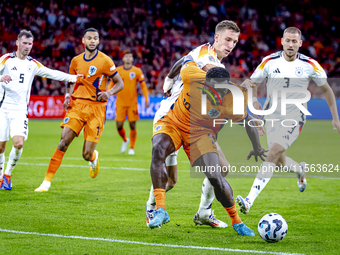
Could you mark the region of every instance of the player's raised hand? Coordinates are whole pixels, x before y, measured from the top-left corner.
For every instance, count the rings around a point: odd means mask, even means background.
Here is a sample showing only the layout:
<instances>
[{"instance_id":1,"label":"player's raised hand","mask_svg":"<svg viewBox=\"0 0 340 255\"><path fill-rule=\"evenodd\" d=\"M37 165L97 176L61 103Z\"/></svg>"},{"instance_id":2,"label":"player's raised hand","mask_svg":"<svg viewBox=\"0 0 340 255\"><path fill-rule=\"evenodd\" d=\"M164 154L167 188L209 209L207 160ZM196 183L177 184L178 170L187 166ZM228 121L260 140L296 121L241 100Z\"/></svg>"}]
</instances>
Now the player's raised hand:
<instances>
[{"instance_id":1,"label":"player's raised hand","mask_svg":"<svg viewBox=\"0 0 340 255\"><path fill-rule=\"evenodd\" d=\"M82 74L77 74L77 78L83 78L86 77Z\"/></svg>"},{"instance_id":2,"label":"player's raised hand","mask_svg":"<svg viewBox=\"0 0 340 255\"><path fill-rule=\"evenodd\" d=\"M248 89L254 87L256 87L256 84L252 81L250 79L246 79L240 86L245 88Z\"/></svg>"},{"instance_id":3,"label":"player's raised hand","mask_svg":"<svg viewBox=\"0 0 340 255\"><path fill-rule=\"evenodd\" d=\"M0 81L6 83L4 84L8 84L11 80L12 82L12 79L10 75L5 75L1 77Z\"/></svg>"},{"instance_id":4,"label":"player's raised hand","mask_svg":"<svg viewBox=\"0 0 340 255\"><path fill-rule=\"evenodd\" d=\"M338 130L338 131L340 135L340 124L339 120L335 121L337 120L332 120L333 130Z\"/></svg>"},{"instance_id":5,"label":"player's raised hand","mask_svg":"<svg viewBox=\"0 0 340 255\"><path fill-rule=\"evenodd\" d=\"M149 102L147 101L145 101L145 108L148 108L149 106Z\"/></svg>"},{"instance_id":6,"label":"player's raised hand","mask_svg":"<svg viewBox=\"0 0 340 255\"><path fill-rule=\"evenodd\" d=\"M258 161L257 157L259 157L263 160L261 161L265 161L265 159L264 157L268 156L266 154L267 150L262 147L261 147L255 151L256 150L252 149L247 157L247 160L249 160L253 155L255 158L256 163Z\"/></svg>"}]
</instances>

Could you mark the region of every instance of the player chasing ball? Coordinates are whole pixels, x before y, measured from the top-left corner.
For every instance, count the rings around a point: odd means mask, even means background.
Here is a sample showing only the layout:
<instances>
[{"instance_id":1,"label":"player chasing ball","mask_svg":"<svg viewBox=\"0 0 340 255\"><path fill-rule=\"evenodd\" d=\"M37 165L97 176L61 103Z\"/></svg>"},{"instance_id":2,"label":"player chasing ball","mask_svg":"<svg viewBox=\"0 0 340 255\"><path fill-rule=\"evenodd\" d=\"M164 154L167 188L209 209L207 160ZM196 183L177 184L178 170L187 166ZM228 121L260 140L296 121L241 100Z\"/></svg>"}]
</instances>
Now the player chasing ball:
<instances>
[{"instance_id":1,"label":"player chasing ball","mask_svg":"<svg viewBox=\"0 0 340 255\"><path fill-rule=\"evenodd\" d=\"M340 123L334 94L327 81L327 75L317 61L298 52L302 44L301 35L301 31L295 27L290 27L284 30L282 41L283 50L265 57L262 62L257 68L250 79L257 85L253 92L253 97L257 97L257 88L265 78L268 78L267 83L267 99L264 105L264 109L269 109L272 107L274 94L277 89L281 92L278 97L277 106L281 105L281 95L284 90L289 99L297 99L302 98L300 93L293 89L301 89L307 91L308 86L311 79L318 85L323 92L333 118L332 122L333 128L340 133ZM286 109L287 115L282 115L279 108L275 110L272 114L266 115L264 119L272 119L279 120L274 123L268 120L265 125L269 150L266 159L253 183L253 184L247 197L237 196L236 200L240 207L240 211L246 214L253 205L256 198L264 188L272 177L275 167L286 166L292 171L295 171L298 179L297 183L300 193L306 189L307 183L305 175L305 161L299 164L292 159L286 156L286 151L297 139L306 121L306 116L298 107L293 104L287 104ZM300 126L285 127L280 122L286 119L292 120ZM261 105L257 100L253 104L255 109L262 109Z\"/></svg>"},{"instance_id":2,"label":"player chasing ball","mask_svg":"<svg viewBox=\"0 0 340 255\"><path fill-rule=\"evenodd\" d=\"M99 40L99 34L97 30L93 28L89 28L85 30L82 41L85 46L85 52L77 56L72 59L69 72L72 74L80 74L85 77L77 81L74 87L70 87L68 92L65 97L64 106L67 112L61 124L62 129L61 139L50 161L45 178L41 185L34 191L39 192L44 192L48 191L51 185L51 181L60 165L66 151L74 138L76 138L84 127L84 142L82 155L85 160L89 161L90 169L90 175L93 179L98 175L99 169L98 151L95 150L103 131L105 119L106 107L108 98L123 89L124 85L111 58L98 50ZM107 87L107 76L116 84L112 88ZM69 98L72 97L72 104Z\"/></svg>"},{"instance_id":3,"label":"player chasing ball","mask_svg":"<svg viewBox=\"0 0 340 255\"><path fill-rule=\"evenodd\" d=\"M228 20L224 20L216 25L213 46L208 43L204 44L194 49L186 56L177 61L166 78L164 84L163 89L167 98L161 101L161 105L155 115L154 124L168 113L170 108L176 101L183 88L183 82L179 74L185 59L190 59L196 62L199 68L206 72L213 67L225 67L220 61L229 55L237 44L240 33L240 29L235 22ZM194 224L207 225L216 228L225 228L229 226L226 223L216 218L215 217L211 208L215 196L213 187L207 178L205 178L202 185L201 201L197 212L193 218ZM165 161L166 169L169 177L166 186L166 191L172 190L177 181L177 160L178 150L169 155ZM153 185L151 185L149 198L146 204L146 224L152 219L156 209ZM216 143L221 168L228 169L230 166L217 142ZM228 172L225 171L222 173L224 178Z\"/></svg>"},{"instance_id":4,"label":"player chasing ball","mask_svg":"<svg viewBox=\"0 0 340 255\"><path fill-rule=\"evenodd\" d=\"M185 62L181 70L181 75L183 82L183 90L179 95L178 99L171 108L167 114L154 125L154 134L152 140L153 145L150 171L153 185L156 204L156 210L154 216L148 224L148 227L153 228L160 227L171 220L165 209L165 199L166 185L168 178L165 167L165 158L182 146L188 157L192 166L198 166L203 167L220 165L216 144L216 135L222 125L213 126L214 113L218 113L219 118L226 118L231 119L236 122L247 118L247 111L242 115L233 115L230 103L232 94L223 89L210 89L217 83L229 83L229 74L225 68L217 67L210 69L207 73L200 69L194 61L189 60ZM241 220L238 215L233 197L232 189L220 172L207 170L205 174L214 188L215 193L218 200L227 211L231 219L234 230L240 235L251 236L255 236L254 232L245 225ZM212 102L207 100L207 109L208 115L201 115L201 92L208 89L214 92L220 100L220 104L212 106ZM250 155L262 156L265 151L260 145L256 128L252 128L253 132L252 139L258 145L251 151ZM242 88L244 93L246 94L246 89ZM214 103L216 98L211 98ZM244 103L246 106L246 99Z\"/></svg>"}]
</instances>

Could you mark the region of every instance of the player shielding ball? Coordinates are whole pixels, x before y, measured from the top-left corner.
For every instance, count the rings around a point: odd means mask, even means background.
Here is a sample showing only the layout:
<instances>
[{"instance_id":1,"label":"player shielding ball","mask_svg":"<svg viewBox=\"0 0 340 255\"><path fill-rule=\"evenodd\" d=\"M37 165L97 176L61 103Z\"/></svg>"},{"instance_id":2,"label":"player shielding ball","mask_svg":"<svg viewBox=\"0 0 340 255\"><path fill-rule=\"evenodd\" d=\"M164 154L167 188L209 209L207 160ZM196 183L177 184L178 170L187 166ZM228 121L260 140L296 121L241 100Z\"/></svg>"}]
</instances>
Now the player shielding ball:
<instances>
[{"instance_id":1,"label":"player shielding ball","mask_svg":"<svg viewBox=\"0 0 340 255\"><path fill-rule=\"evenodd\" d=\"M99 34L97 30L93 28L88 28L84 33L82 41L85 46L85 52L77 56L72 59L69 72L73 74L83 75L85 77L78 80L75 85L73 90L72 86L66 95L64 105L67 112L60 126L63 128L60 141L50 161L44 181L35 191L38 192L44 192L49 190L53 178L62 161L64 154L75 137L77 137L84 127L84 143L82 155L85 160L90 162L90 175L93 179L98 175L99 169L98 153L95 149L99 141L103 131L106 112L106 106L108 98L122 89L124 86L123 82L118 73L112 59L97 49L99 42ZM107 76L116 84L109 90L107 90ZM70 93L72 98L72 104L70 100Z\"/></svg>"},{"instance_id":2,"label":"player shielding ball","mask_svg":"<svg viewBox=\"0 0 340 255\"><path fill-rule=\"evenodd\" d=\"M220 60L229 55L237 44L240 33L240 29L235 22L228 20L224 20L217 24L215 31L214 41L213 45L207 43L199 46L194 49L175 63L165 80L163 88L165 93L168 97L162 101L160 106L155 115L154 124L168 113L171 107L177 99L183 88L183 82L179 74L185 60L191 59L196 62L197 66L206 72L213 67L224 67ZM212 227L225 228L229 226L227 224L217 219L213 214L211 208L211 204L215 196L214 195L213 187L206 177L203 182L202 189L201 201L199 209L193 219L196 224L204 224ZM166 159L165 163L169 178L166 187L167 191L171 190L177 182L177 160L178 150L169 155ZM149 197L146 206L146 222L148 223L153 217L156 207L153 185L151 185ZM228 168L229 164L216 142L217 149L219 153L220 162L221 166Z\"/></svg>"},{"instance_id":3,"label":"player shielding ball","mask_svg":"<svg viewBox=\"0 0 340 255\"><path fill-rule=\"evenodd\" d=\"M207 73L200 69L194 61L187 61L183 66L181 70L181 75L184 87L177 100L166 115L154 125L154 130L151 168L150 169L156 203L156 211L153 218L147 225L151 228L159 227L163 224L169 222L170 218L165 209L165 189L168 177L165 168L165 160L168 155L179 149L182 145L190 161L191 165L204 167L220 165L216 144L216 134L222 125L213 125L214 113L219 112L218 117L231 119L235 122L247 118L247 111L242 115L237 116L233 115L231 108L227 106L232 99L232 95L225 90L217 91L221 104L212 106L212 102L207 101L207 109L208 115L201 115L201 99L202 91L208 89L215 92L211 87L218 83L224 83L229 82L229 74L225 68L216 67L210 69ZM247 227L242 222L238 215L233 197L232 189L220 172L207 170L205 173L211 184L213 185L217 199L227 211L231 219L234 230L240 235L253 236L255 235L253 231ZM262 155L265 150L260 146L258 138L255 155ZM258 130L254 128L255 131L252 136L254 141ZM243 93L247 93L243 87ZM246 108L246 99L244 103Z\"/></svg>"},{"instance_id":4,"label":"player shielding ball","mask_svg":"<svg viewBox=\"0 0 340 255\"><path fill-rule=\"evenodd\" d=\"M281 91L278 97L277 105L281 106L281 96L283 91L286 91L287 98L292 99L304 98L301 94L293 89L301 89L307 91L311 78L323 92L333 118L332 122L333 128L340 133L340 123L334 95L332 90L327 82L327 75L317 61L298 52L302 44L301 35L301 31L295 27L290 27L284 30L282 41L283 50L265 57L262 62L257 68L251 77L251 79L258 87L266 77L267 79L267 99L264 105L264 109L269 109L272 107L274 94L276 90ZM272 176L275 166L286 166L291 170L296 172L298 180L297 182L300 193L306 189L307 183L305 176L305 162L298 163L292 159L286 156L286 151L297 139L306 121L306 116L295 104L287 104L286 109L287 115L281 115L281 107L278 107L271 115L265 115L266 122L265 126L267 133L267 140L269 150L265 161L257 176L246 199L239 195L236 200L240 206L243 213L248 213L256 198L264 188ZM293 123L291 127L287 127L283 126L281 121L287 119L291 119ZM253 104L256 109L263 109L260 103L256 101ZM257 89L253 89L253 96L257 98ZM264 170L272 169L264 175ZM276 119L274 123L271 119ZM293 121L299 125L294 125Z\"/></svg>"},{"instance_id":5,"label":"player shielding ball","mask_svg":"<svg viewBox=\"0 0 340 255\"><path fill-rule=\"evenodd\" d=\"M224 20L216 25L213 46L209 43L204 44L194 49L186 56L177 61L166 78L163 87L165 93L168 97L161 102L161 105L155 115L154 124L168 113L170 108L176 101L183 88L183 83L180 75L178 75L185 60L191 59L197 63L197 66L206 72L213 67L224 67L221 61L230 54L236 45L241 31L235 22L228 20ZM198 211L193 218L194 224L204 225L208 225L214 228L225 228L229 226L226 223L216 218L213 213L211 207L213 201L215 197L214 188L209 181L208 178L205 178L202 185L201 199ZM166 157L165 164L169 177L166 186L166 191L172 190L177 181L177 160L178 150ZM146 204L146 223L148 223L153 217L156 207L153 185L151 186L149 198ZM216 145L219 157L221 168L228 169L229 164L224 155L217 142ZM224 178L228 172L223 172ZM247 83L248 79L244 82Z\"/></svg>"},{"instance_id":6,"label":"player shielding ball","mask_svg":"<svg viewBox=\"0 0 340 255\"><path fill-rule=\"evenodd\" d=\"M34 36L29 30L21 30L16 41L17 51L3 55L0 59L0 189L12 190L12 183L11 178L12 172L22 154L24 141L26 141L28 136L28 116L27 107L29 102L32 83L35 75L61 81L75 82L77 79L77 75L72 75L47 68L36 60L29 56L29 54L33 46ZM5 161L5 152L6 144L9 139L9 134L13 141L13 143L6 169L4 175L3 172Z\"/></svg>"}]
</instances>

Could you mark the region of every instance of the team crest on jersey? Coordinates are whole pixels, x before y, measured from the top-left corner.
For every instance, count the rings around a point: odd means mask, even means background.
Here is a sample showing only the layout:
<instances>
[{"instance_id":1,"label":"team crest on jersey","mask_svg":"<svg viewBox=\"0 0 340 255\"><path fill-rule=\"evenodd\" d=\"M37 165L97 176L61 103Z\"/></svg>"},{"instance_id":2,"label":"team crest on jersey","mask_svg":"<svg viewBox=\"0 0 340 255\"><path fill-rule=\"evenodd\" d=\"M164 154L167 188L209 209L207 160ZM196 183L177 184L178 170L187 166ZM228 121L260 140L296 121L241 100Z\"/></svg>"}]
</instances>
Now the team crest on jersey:
<instances>
[{"instance_id":1,"label":"team crest on jersey","mask_svg":"<svg viewBox=\"0 0 340 255\"><path fill-rule=\"evenodd\" d=\"M163 125L158 125L155 129L156 132L160 130L162 126Z\"/></svg>"},{"instance_id":2,"label":"team crest on jersey","mask_svg":"<svg viewBox=\"0 0 340 255\"><path fill-rule=\"evenodd\" d=\"M213 56L209 56L208 58L210 62L216 62L214 57Z\"/></svg>"},{"instance_id":3,"label":"team crest on jersey","mask_svg":"<svg viewBox=\"0 0 340 255\"><path fill-rule=\"evenodd\" d=\"M214 108L211 108L208 113L208 115L212 118L216 118L220 115L220 111Z\"/></svg>"},{"instance_id":4,"label":"team crest on jersey","mask_svg":"<svg viewBox=\"0 0 340 255\"><path fill-rule=\"evenodd\" d=\"M303 74L303 68L301 67L296 67L296 71L295 72L296 76L301 77Z\"/></svg>"},{"instance_id":5,"label":"team crest on jersey","mask_svg":"<svg viewBox=\"0 0 340 255\"><path fill-rule=\"evenodd\" d=\"M96 73L97 69L95 66L90 66L89 71L89 75L94 75Z\"/></svg>"},{"instance_id":6,"label":"team crest on jersey","mask_svg":"<svg viewBox=\"0 0 340 255\"><path fill-rule=\"evenodd\" d=\"M68 124L68 122L70 118L68 117L67 116L64 120L65 125L67 122Z\"/></svg>"},{"instance_id":7,"label":"team crest on jersey","mask_svg":"<svg viewBox=\"0 0 340 255\"><path fill-rule=\"evenodd\" d=\"M130 72L129 74L130 80L134 79L136 75L135 74L134 72Z\"/></svg>"}]
</instances>

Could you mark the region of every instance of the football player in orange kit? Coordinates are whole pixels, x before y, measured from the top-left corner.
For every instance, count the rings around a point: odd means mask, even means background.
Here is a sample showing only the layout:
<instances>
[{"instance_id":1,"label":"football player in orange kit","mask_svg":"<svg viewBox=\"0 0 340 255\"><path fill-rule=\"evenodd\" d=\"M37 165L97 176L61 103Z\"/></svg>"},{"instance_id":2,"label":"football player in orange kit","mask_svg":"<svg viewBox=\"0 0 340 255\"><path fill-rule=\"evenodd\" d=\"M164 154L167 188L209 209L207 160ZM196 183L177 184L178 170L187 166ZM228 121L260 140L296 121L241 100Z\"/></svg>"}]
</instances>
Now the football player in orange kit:
<instances>
[{"instance_id":1,"label":"football player in orange kit","mask_svg":"<svg viewBox=\"0 0 340 255\"><path fill-rule=\"evenodd\" d=\"M121 153L125 152L129 143L130 143L129 155L135 155L134 148L137 136L136 121L139 120L139 115L137 105L137 84L139 81L145 100L145 108L148 108L149 104L148 95L148 90L145 82L143 73L141 69L133 65L133 54L130 52L126 52L122 59L124 64L116 69L121 77L124 83L124 89L117 93L116 106L116 118L115 118L119 135L122 137L123 141L121 148ZM126 137L126 133L123 125L127 115L130 127L130 139Z\"/></svg>"},{"instance_id":2,"label":"football player in orange kit","mask_svg":"<svg viewBox=\"0 0 340 255\"><path fill-rule=\"evenodd\" d=\"M244 224L239 217L236 209L232 190L229 184L218 171L210 171L208 166L216 166L220 164L216 144L216 137L218 130L222 127L219 124L213 125L213 120L217 117L223 119L227 118L236 122L248 118L246 109L243 115L233 115L231 105L233 101L232 95L225 90L219 91L209 87L217 83L229 83L229 74L225 68L217 67L212 68L206 73L197 67L197 64L193 61L189 60L182 66L181 75L184 86L176 102L172 105L168 114L155 123L154 128L152 158L150 171L153 185L157 209L152 220L147 224L151 228L160 227L165 223L169 222L170 218L165 209L165 188L168 177L165 169L165 158L182 145L190 161L191 165L206 168L205 174L213 186L218 200L226 210L231 219L234 230L240 235L253 236L256 234ZM201 94L208 88L218 97L220 104L216 104L217 100L213 99L216 105L214 106L208 101L207 109L208 115L201 115ZM252 155L261 157L265 151L260 144L256 128L247 125L248 131L251 132L250 137L253 142L254 148L248 156L248 160ZM242 88L244 95L246 95L246 90ZM244 104L244 110L247 102L245 99ZM218 77L220 82L216 81Z\"/></svg>"},{"instance_id":3,"label":"football player in orange kit","mask_svg":"<svg viewBox=\"0 0 340 255\"><path fill-rule=\"evenodd\" d=\"M85 52L73 58L71 62L69 74L81 74L85 77L77 80L73 89L71 86L65 96L64 106L67 112L60 126L63 128L59 144L50 161L44 181L35 191L38 192L44 192L49 190L52 179L60 165L64 155L68 147L75 137L77 137L84 127L84 135L83 158L90 163L90 177L95 178L99 171L98 153L95 149L103 130L106 112L106 106L108 98L124 88L124 84L120 76L117 71L112 59L97 49L99 42L99 34L97 30L93 28L89 28L85 30L82 41L85 47ZM107 76L116 84L112 88L108 90L107 83ZM71 96L72 102L70 100Z\"/></svg>"}]
</instances>

